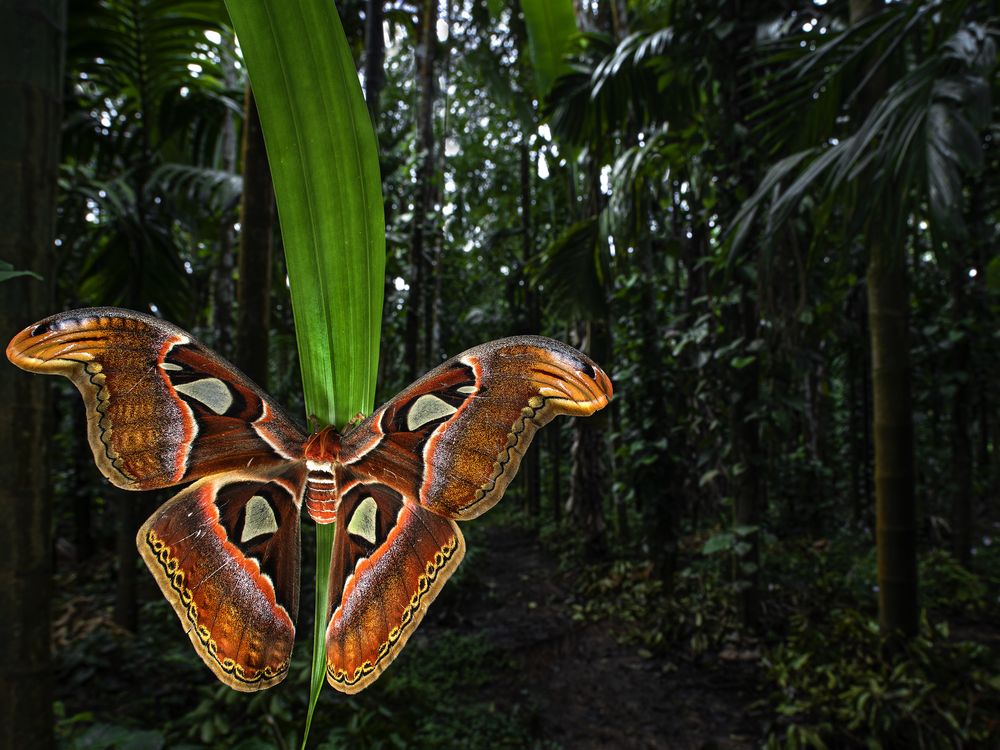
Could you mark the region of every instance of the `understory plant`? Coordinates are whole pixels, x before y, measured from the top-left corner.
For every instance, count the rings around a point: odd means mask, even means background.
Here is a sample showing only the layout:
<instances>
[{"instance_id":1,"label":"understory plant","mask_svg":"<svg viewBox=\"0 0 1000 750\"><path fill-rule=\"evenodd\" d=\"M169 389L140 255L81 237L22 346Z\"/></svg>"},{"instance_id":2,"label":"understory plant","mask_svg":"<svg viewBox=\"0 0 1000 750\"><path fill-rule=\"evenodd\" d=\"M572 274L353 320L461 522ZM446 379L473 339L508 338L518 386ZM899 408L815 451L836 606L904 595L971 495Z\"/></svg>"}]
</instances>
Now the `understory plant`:
<instances>
[{"instance_id":1,"label":"understory plant","mask_svg":"<svg viewBox=\"0 0 1000 750\"><path fill-rule=\"evenodd\" d=\"M770 684L775 688L768 699L778 715L766 741L769 748L821 748L844 747L916 748L988 747L1000 740L1000 654L985 644L952 639L947 624L932 624L924 611L919 634L900 650L886 656L877 621L854 609L835 609L819 622L798 615L793 618L790 635L765 660Z\"/></svg>"}]
</instances>

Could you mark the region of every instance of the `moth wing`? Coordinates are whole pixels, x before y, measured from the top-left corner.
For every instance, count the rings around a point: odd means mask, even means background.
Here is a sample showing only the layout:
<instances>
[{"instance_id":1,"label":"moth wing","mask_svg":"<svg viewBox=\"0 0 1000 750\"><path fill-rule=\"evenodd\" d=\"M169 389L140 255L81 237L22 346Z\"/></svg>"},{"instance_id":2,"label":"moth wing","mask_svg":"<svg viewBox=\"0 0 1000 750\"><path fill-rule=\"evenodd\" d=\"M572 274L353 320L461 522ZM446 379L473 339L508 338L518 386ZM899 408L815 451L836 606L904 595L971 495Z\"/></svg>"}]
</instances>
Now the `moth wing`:
<instances>
[{"instance_id":1,"label":"moth wing","mask_svg":"<svg viewBox=\"0 0 1000 750\"><path fill-rule=\"evenodd\" d=\"M584 354L560 342L539 336L521 336L485 343L452 358L408 387L344 437L342 459L354 473L395 489L406 499L445 517L463 520L477 517L497 503L514 476L535 432L559 414L587 416L604 407L612 398L612 385L606 374Z\"/></svg>"},{"instance_id":2,"label":"moth wing","mask_svg":"<svg viewBox=\"0 0 1000 750\"><path fill-rule=\"evenodd\" d=\"M331 566L326 646L328 683L341 692L355 693L370 685L397 656L422 619L428 607L459 564L465 552L464 540L455 522L404 500L397 491L384 485L348 479L338 508Z\"/></svg>"},{"instance_id":3,"label":"moth wing","mask_svg":"<svg viewBox=\"0 0 1000 750\"><path fill-rule=\"evenodd\" d=\"M201 479L162 505L139 530L136 541L143 559L184 626L199 656L223 683L243 692L268 688L284 679L292 653L299 600L300 538L300 508L306 473L303 465L296 464L269 478L253 472L233 472Z\"/></svg>"},{"instance_id":4,"label":"moth wing","mask_svg":"<svg viewBox=\"0 0 1000 750\"><path fill-rule=\"evenodd\" d=\"M24 370L66 376L77 386L86 404L89 441L99 470L115 485L126 489L153 489L177 484L216 473L272 465L300 458L304 435L245 375L179 328L149 315L115 308L91 308L60 313L22 330L7 346L7 359Z\"/></svg>"}]
</instances>

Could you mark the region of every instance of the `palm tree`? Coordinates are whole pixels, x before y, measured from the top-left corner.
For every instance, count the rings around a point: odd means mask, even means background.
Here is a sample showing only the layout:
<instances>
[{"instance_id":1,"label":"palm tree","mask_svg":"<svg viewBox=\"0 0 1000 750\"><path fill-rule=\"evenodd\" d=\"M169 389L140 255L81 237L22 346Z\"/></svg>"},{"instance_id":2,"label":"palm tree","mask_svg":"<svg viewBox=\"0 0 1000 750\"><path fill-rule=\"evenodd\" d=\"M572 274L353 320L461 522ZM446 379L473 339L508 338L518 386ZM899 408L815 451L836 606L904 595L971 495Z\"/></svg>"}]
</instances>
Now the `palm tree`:
<instances>
[{"instance_id":1,"label":"palm tree","mask_svg":"<svg viewBox=\"0 0 1000 750\"><path fill-rule=\"evenodd\" d=\"M240 185L231 181L231 172L219 174L223 162L220 144L226 113L242 111L233 94L244 89L241 81L234 91L225 86L225 60L232 57L232 37L221 24L226 12L220 1L198 0L183 3L113 0L85 0L72 6L67 60L72 96L68 99L63 174L67 188L61 212L64 263L73 265L75 256L87 259L82 266L74 268L81 298L145 308L152 304L171 318L185 324L193 323L190 279L183 262L196 259L190 249L201 228L178 221L178 201L193 194L191 167L216 169L202 178L197 189L207 193L204 183L215 186L218 203L236 205ZM75 252L77 243L85 244L87 252Z\"/></svg>"},{"instance_id":2,"label":"palm tree","mask_svg":"<svg viewBox=\"0 0 1000 750\"><path fill-rule=\"evenodd\" d=\"M966 3L881 4L852 2L850 19L820 16L806 22L797 33L780 38L767 48L757 125L762 144L778 158L733 223L732 246L738 249L756 217L765 216L763 242L771 241L801 212L815 224L814 237L838 221L847 227L846 235L862 237L868 252L868 312L872 359L880 626L885 637L913 635L917 629L916 522L908 313L907 242L915 230L914 216L926 217L942 251L957 253L966 230L962 219L965 179L976 172L984 160L978 131L990 121L990 76L997 50L988 30L965 16ZM806 195L817 201L810 211L802 207Z\"/></svg>"},{"instance_id":3,"label":"palm tree","mask_svg":"<svg viewBox=\"0 0 1000 750\"><path fill-rule=\"evenodd\" d=\"M689 301L705 293L703 265L714 252L704 223L713 210L707 207L726 198L707 176L716 174L720 185L738 185L748 178L737 157L738 147L723 127L710 148L703 133L724 119L719 113L732 107L737 87L735 79L726 77L733 46L751 27L735 18L740 31L723 45L694 12L677 8L634 18L634 30L618 42L598 33L585 34L569 73L558 79L551 98L550 124L563 143L581 149L598 164L610 164L610 199L593 217L596 237L613 236L615 247L628 251L612 258L615 275L633 279L636 327L621 343L639 363L638 386L623 394L627 423L634 440L646 447L632 483L643 518L644 537L663 579L669 583L675 565L685 486L691 484L688 438L681 422L692 410L694 383L689 382L691 352L672 354L664 344L669 306L656 303L664 287L677 297L686 289ZM758 424L752 417L758 390L755 364L737 371L727 367L722 374L734 379L733 440L745 471L730 473L735 490L734 523L746 529L755 528L762 504L758 470ZM582 247L576 261L564 256L558 267L579 269L571 276L545 280L549 294L563 292L569 278L577 291L590 288L575 278L584 268L601 277L592 260L595 250ZM741 559L735 567L746 623L753 622L756 610L755 562ZM745 322L757 320L754 309L731 309L724 330L734 341L755 339ZM740 272L734 279L747 290L740 296L745 306L754 304L753 274ZM682 328L684 316L697 317L690 304L676 305L672 327ZM749 557L756 557L756 531L748 535ZM702 207L683 212L677 204L690 201ZM687 227L682 214L693 215L703 213ZM718 86L703 85L704 70Z\"/></svg>"}]
</instances>

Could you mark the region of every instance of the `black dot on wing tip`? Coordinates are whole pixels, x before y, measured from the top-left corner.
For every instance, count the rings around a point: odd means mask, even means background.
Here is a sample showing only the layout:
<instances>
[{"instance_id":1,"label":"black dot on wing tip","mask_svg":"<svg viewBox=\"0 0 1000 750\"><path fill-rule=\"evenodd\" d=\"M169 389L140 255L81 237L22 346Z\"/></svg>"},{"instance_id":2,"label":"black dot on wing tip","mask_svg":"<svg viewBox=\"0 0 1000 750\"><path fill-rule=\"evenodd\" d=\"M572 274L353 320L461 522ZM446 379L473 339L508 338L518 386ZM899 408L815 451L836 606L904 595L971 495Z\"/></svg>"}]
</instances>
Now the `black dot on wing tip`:
<instances>
[{"instance_id":1,"label":"black dot on wing tip","mask_svg":"<svg viewBox=\"0 0 1000 750\"><path fill-rule=\"evenodd\" d=\"M34 337L43 335L47 333L51 330L51 323L43 323L36 326L32 330L30 335Z\"/></svg>"},{"instance_id":2,"label":"black dot on wing tip","mask_svg":"<svg viewBox=\"0 0 1000 750\"><path fill-rule=\"evenodd\" d=\"M589 378L596 380L597 376L596 370L591 362L583 361L582 364L583 365L582 370Z\"/></svg>"}]
</instances>

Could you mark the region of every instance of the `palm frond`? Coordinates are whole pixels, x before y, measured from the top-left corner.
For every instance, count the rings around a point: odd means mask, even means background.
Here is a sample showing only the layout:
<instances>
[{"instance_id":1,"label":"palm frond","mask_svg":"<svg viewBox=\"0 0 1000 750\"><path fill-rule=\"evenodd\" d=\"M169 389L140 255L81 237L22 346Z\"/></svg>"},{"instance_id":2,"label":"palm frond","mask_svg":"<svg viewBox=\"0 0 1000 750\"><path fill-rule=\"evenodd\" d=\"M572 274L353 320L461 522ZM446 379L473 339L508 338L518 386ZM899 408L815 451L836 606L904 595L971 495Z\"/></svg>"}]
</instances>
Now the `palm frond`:
<instances>
[{"instance_id":1,"label":"palm frond","mask_svg":"<svg viewBox=\"0 0 1000 750\"><path fill-rule=\"evenodd\" d=\"M577 146L603 147L606 134L623 130L628 123L639 128L654 127L668 121L686 121L694 110L698 95L697 87L689 76L690 66L672 64L674 60L683 58L690 52L670 27L647 32L635 32L615 45L608 36L593 33L584 35L583 53L571 64L571 72L559 78L553 87L547 112L553 131L566 141Z\"/></svg>"},{"instance_id":2,"label":"palm frond","mask_svg":"<svg viewBox=\"0 0 1000 750\"><path fill-rule=\"evenodd\" d=\"M744 203L729 230L730 258L735 255L764 206L768 206L763 236L770 237L788 222L808 194L828 203L822 214L832 216L831 202L836 201L848 226L859 227L874 219L881 226L899 226L913 205L927 201L935 230L947 238L964 234L963 210L965 177L976 174L983 165L983 146L979 131L991 116L990 79L996 56L996 45L989 31L975 23L961 26L893 84L852 132L800 150L780 160L770 169L757 191ZM898 14L877 29L900 28L902 33L910 33L915 19L924 17L931 11L924 5Z\"/></svg>"},{"instance_id":3,"label":"palm frond","mask_svg":"<svg viewBox=\"0 0 1000 750\"><path fill-rule=\"evenodd\" d=\"M234 211L239 202L243 187L243 179L241 175L222 170L186 164L171 163L162 165L150 176L150 184L156 186L157 192L169 195L174 199L182 199L186 202L200 206L215 215L221 215Z\"/></svg>"},{"instance_id":4,"label":"palm frond","mask_svg":"<svg viewBox=\"0 0 1000 750\"><path fill-rule=\"evenodd\" d=\"M529 269L535 283L546 290L547 307L551 314L566 320L601 318L607 314L607 299L604 288L604 279L606 275L604 245L600 238L598 216L592 216L568 227L540 256L540 261Z\"/></svg>"}]
</instances>

